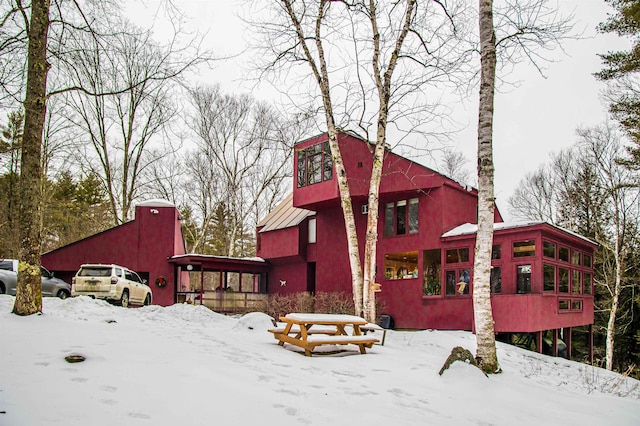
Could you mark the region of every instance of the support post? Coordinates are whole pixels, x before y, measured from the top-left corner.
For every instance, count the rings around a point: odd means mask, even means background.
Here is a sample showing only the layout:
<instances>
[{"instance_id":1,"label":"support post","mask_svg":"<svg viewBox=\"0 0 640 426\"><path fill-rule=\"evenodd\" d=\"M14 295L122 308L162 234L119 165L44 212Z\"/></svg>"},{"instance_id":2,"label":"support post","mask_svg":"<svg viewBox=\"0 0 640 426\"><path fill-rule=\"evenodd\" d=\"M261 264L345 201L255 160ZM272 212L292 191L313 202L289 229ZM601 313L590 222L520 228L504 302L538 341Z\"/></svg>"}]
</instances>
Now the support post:
<instances>
[{"instance_id":1,"label":"support post","mask_svg":"<svg viewBox=\"0 0 640 426\"><path fill-rule=\"evenodd\" d=\"M567 348L567 359L571 360L572 358L572 327L568 327L563 329L563 339L566 344Z\"/></svg>"},{"instance_id":2,"label":"support post","mask_svg":"<svg viewBox=\"0 0 640 426\"><path fill-rule=\"evenodd\" d=\"M594 342L593 335L593 324L589 325L588 335L588 339L589 357L589 362L592 366L594 361L593 340Z\"/></svg>"}]
</instances>

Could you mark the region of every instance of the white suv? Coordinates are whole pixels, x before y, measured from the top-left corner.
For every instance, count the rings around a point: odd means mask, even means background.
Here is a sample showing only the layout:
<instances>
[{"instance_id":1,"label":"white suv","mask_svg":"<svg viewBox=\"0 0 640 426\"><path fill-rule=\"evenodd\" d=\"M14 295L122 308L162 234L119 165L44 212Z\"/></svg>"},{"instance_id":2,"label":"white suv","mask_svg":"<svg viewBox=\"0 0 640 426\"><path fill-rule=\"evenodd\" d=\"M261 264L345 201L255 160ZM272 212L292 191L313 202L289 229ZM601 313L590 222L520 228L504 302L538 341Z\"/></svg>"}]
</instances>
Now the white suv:
<instances>
[{"instance_id":1,"label":"white suv","mask_svg":"<svg viewBox=\"0 0 640 426\"><path fill-rule=\"evenodd\" d=\"M113 264L109 265L101 264L83 264L72 281L72 296L84 295L95 298L103 299L120 304L121 306L126 307L130 304L147 305L151 304L152 300L152 292L146 281L141 279L137 273L127 268Z\"/></svg>"}]
</instances>

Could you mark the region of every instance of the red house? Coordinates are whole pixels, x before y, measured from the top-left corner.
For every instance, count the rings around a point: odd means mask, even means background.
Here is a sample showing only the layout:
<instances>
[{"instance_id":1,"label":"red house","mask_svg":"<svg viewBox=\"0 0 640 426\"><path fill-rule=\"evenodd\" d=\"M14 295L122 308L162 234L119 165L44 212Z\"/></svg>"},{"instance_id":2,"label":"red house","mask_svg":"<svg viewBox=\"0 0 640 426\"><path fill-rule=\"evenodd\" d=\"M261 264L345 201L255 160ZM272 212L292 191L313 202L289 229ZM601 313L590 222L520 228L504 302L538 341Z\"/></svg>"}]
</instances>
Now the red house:
<instances>
[{"instance_id":1,"label":"red house","mask_svg":"<svg viewBox=\"0 0 640 426\"><path fill-rule=\"evenodd\" d=\"M337 183L326 134L299 142L295 147L293 192L257 225L257 258L243 259L185 253L178 209L164 201L149 201L136 206L135 220L42 255L42 264L69 282L82 263L117 263L135 270L152 286L154 303L164 305L186 301L204 304L220 312L251 309L268 294L304 292L351 292L351 279L343 217ZM377 296L397 328L457 330L473 330L473 260L476 228L477 190L462 185L426 167L387 151L384 159L380 193L376 280L383 285ZM579 235L544 222L508 224L496 209L492 261L491 291L496 332L509 336L515 332L535 336L536 349L542 350L544 335L550 335L553 353L558 354L557 337L561 334L571 354L571 331L572 327L589 326L588 347L592 348L593 300L593 254L597 244ZM346 132L338 136L352 197L361 252L366 223L367 195L372 164L372 145ZM158 277L166 278L167 286L157 286Z\"/></svg>"},{"instance_id":2,"label":"red house","mask_svg":"<svg viewBox=\"0 0 640 426\"><path fill-rule=\"evenodd\" d=\"M473 330L472 291L477 191L462 185L426 167L388 151L384 159L380 193L376 280L382 284L382 292L376 294L398 328L460 330ZM554 348L559 329L570 348L570 328L593 324L593 253L597 245L584 237L544 222L511 224L504 222L496 209L491 285L496 333L535 333L538 348L542 347L543 332L551 331ZM348 260L346 236L336 177L328 145L327 136L323 134L298 143L295 147L295 172L293 193L258 224L257 255L270 262L268 293L351 291L351 278ZM338 138L349 183L362 256L366 217L368 184L372 165L371 144L345 132Z\"/></svg>"}]
</instances>

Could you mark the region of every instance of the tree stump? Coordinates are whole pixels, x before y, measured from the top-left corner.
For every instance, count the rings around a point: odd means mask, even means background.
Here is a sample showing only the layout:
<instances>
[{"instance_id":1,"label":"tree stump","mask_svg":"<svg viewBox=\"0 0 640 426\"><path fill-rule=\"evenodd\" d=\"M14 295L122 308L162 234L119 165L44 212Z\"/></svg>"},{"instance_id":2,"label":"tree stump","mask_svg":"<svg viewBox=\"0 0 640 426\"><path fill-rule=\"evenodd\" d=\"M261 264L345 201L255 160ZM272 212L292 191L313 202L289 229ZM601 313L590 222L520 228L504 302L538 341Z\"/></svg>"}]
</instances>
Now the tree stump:
<instances>
[{"instance_id":1,"label":"tree stump","mask_svg":"<svg viewBox=\"0 0 640 426\"><path fill-rule=\"evenodd\" d=\"M451 353L446 360L439 373L440 376L450 367L452 363L456 361L460 361L465 362L472 365L476 367L481 371L482 370L478 365L474 357L470 351L462 347L458 346L452 349ZM484 373L486 377L486 373L482 372Z\"/></svg>"}]
</instances>

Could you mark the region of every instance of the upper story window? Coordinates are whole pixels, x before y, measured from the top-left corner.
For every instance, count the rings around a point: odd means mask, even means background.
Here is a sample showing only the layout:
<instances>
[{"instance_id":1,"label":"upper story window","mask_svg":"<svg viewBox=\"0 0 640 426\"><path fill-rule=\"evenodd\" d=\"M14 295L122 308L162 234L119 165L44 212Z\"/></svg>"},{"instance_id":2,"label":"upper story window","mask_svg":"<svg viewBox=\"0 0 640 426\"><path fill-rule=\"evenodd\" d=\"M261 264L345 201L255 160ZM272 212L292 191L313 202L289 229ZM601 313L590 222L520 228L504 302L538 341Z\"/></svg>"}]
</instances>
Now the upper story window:
<instances>
[{"instance_id":1,"label":"upper story window","mask_svg":"<svg viewBox=\"0 0 640 426\"><path fill-rule=\"evenodd\" d=\"M384 235L387 236L413 234L418 232L418 223L419 203L418 198L413 198L408 200L402 200L395 202L385 204L384 230Z\"/></svg>"},{"instance_id":2,"label":"upper story window","mask_svg":"<svg viewBox=\"0 0 640 426\"><path fill-rule=\"evenodd\" d=\"M304 149L299 150L297 154L297 186L302 187L333 179L333 163L328 140L327 142L316 144Z\"/></svg>"}]
</instances>

